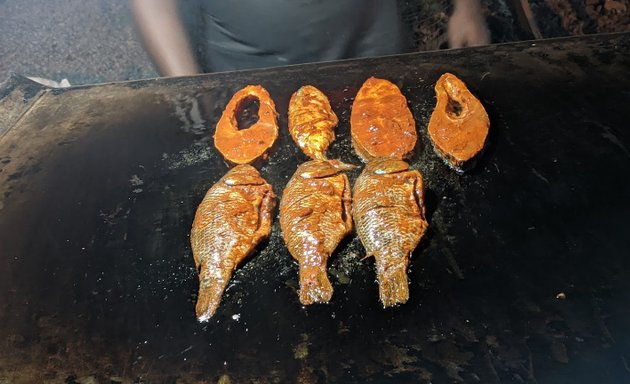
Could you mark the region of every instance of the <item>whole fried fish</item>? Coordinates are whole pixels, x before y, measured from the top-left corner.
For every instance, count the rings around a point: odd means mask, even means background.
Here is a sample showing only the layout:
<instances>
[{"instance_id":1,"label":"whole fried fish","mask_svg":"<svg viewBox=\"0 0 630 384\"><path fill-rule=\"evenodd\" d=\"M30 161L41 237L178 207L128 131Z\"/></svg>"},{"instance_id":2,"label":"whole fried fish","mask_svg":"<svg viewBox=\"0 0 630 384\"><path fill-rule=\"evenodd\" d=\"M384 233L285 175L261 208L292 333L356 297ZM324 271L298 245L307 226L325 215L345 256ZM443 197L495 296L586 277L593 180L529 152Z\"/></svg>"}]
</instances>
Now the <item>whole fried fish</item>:
<instances>
[{"instance_id":1,"label":"whole fried fish","mask_svg":"<svg viewBox=\"0 0 630 384\"><path fill-rule=\"evenodd\" d=\"M452 168L459 173L462 173L470 167L475 159L483 149L488 135L490 122L485 109L479 100L469 91L464 82L451 73L444 73L436 83L435 88L437 103L429 121L428 132L436 153Z\"/></svg>"},{"instance_id":2,"label":"whole fried fish","mask_svg":"<svg viewBox=\"0 0 630 384\"><path fill-rule=\"evenodd\" d=\"M307 85L302 87L292 95L289 105L288 114L288 122L289 130L293 139L302 151L309 157L313 159L326 159L325 153L328 147L335 138L334 129L338 122L338 119L331 107L328 98L318 89L313 86Z\"/></svg>"},{"instance_id":3,"label":"whole fried fish","mask_svg":"<svg viewBox=\"0 0 630 384\"><path fill-rule=\"evenodd\" d=\"M222 295L235 269L255 248L263 240L269 236L271 227L272 211L275 205L275 196L271 186L260 175L256 169L248 165L239 165L232 169L208 190L203 200L197 209L190 236L193 255L198 272L200 285L196 309L198 321L207 321L215 312L221 300Z\"/></svg>"},{"instance_id":4,"label":"whole fried fish","mask_svg":"<svg viewBox=\"0 0 630 384\"><path fill-rule=\"evenodd\" d=\"M284 190L280 206L280 223L284 240L292 256L299 262L300 288L299 296L301 304L308 305L314 303L328 302L332 296L333 290L326 271L327 260L341 241L352 229L351 200L351 189L347 176L339 171L355 167L336 160L313 160L300 165Z\"/></svg>"},{"instance_id":5,"label":"whole fried fish","mask_svg":"<svg viewBox=\"0 0 630 384\"><path fill-rule=\"evenodd\" d=\"M428 226L425 216L425 209L423 199L423 180L418 170L411 170L406 162L398 159L386 158L369 162L355 183L353 193L353 216L358 235L367 252L366 257L375 256L380 299L384 307L407 302L409 295L407 269L410 255L415 249Z\"/></svg>"}]
</instances>

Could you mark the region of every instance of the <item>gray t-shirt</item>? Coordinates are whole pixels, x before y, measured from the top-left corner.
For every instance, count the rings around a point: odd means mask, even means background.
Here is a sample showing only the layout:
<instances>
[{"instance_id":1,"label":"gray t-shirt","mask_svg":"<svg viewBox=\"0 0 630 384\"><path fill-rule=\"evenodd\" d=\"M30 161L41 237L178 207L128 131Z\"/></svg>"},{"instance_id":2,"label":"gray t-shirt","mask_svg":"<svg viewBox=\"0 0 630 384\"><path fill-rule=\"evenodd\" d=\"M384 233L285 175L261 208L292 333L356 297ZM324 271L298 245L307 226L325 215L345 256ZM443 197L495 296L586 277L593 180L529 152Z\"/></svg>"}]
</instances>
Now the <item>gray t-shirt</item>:
<instances>
[{"instance_id":1,"label":"gray t-shirt","mask_svg":"<svg viewBox=\"0 0 630 384\"><path fill-rule=\"evenodd\" d=\"M196 36L198 50L206 71L220 71L277 66L300 63L325 61L349 58L378 56L406 52L410 46L401 21L396 0L200 0L196 16L202 25Z\"/></svg>"}]
</instances>

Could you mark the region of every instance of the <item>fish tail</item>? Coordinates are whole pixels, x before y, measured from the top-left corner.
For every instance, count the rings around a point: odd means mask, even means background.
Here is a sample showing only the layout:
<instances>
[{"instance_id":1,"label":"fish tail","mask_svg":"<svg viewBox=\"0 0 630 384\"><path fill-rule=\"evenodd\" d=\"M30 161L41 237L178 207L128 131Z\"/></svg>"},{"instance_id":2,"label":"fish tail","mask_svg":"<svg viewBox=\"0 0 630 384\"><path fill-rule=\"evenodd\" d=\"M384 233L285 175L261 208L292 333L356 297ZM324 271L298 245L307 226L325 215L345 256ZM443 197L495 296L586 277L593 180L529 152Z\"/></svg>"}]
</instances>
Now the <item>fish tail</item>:
<instances>
[{"instance_id":1,"label":"fish tail","mask_svg":"<svg viewBox=\"0 0 630 384\"><path fill-rule=\"evenodd\" d=\"M408 281L405 262L389 266L377 266L377 274L379 285L379 296L384 308L400 304L406 303L409 297L409 292Z\"/></svg>"},{"instance_id":2,"label":"fish tail","mask_svg":"<svg viewBox=\"0 0 630 384\"><path fill-rule=\"evenodd\" d=\"M300 287L299 296L300 302L304 305L309 305L315 303L326 303L330 301L333 293L333 289L327 275L326 266L322 265L323 266L301 266L299 274L300 278Z\"/></svg>"},{"instance_id":3,"label":"fish tail","mask_svg":"<svg viewBox=\"0 0 630 384\"><path fill-rule=\"evenodd\" d=\"M218 273L211 271L206 268L202 267L199 276L200 286L196 306L196 315L199 322L206 322L214 315L221 301L223 293L231 277L232 271L221 271Z\"/></svg>"}]
</instances>

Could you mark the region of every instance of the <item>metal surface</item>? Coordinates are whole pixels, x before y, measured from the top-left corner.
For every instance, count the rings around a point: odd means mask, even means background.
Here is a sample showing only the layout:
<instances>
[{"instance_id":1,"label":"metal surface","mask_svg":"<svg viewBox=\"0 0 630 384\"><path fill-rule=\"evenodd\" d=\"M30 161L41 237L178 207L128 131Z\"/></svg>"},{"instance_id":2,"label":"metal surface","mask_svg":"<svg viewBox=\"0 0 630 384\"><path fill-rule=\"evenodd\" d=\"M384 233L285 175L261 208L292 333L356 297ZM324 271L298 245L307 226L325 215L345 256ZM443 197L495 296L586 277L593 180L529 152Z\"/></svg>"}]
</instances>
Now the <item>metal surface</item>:
<instances>
[{"instance_id":1,"label":"metal surface","mask_svg":"<svg viewBox=\"0 0 630 384\"><path fill-rule=\"evenodd\" d=\"M13 80L3 88L0 152L0 382L217 382L464 382L617 383L630 380L630 231L628 226L630 186L630 34L516 44L173 79L165 79L52 90ZM276 217L271 239L234 276L216 316L207 324L198 324L193 313L197 284L188 236L193 215L206 190L228 170L209 140L222 109L237 88L258 83L269 89L280 114L281 135L269 160L260 169L279 196L298 163L305 160L291 140L286 127L286 109L291 93L304 83L317 86L328 95L341 121L330 154L347 162L359 163L350 146L348 121L352 98L364 80L372 75L396 82L407 97L419 130L419 145L411 163L424 174L430 230L411 261L409 303L387 311L379 307L373 262L365 259L356 235L344 242L328 264L335 292L331 304L302 308L297 299L298 271L282 242ZM486 106L491 120L490 144L475 171L461 177L451 172L432 151L425 129L434 104L433 84L445 70L459 75Z\"/></svg>"}]
</instances>

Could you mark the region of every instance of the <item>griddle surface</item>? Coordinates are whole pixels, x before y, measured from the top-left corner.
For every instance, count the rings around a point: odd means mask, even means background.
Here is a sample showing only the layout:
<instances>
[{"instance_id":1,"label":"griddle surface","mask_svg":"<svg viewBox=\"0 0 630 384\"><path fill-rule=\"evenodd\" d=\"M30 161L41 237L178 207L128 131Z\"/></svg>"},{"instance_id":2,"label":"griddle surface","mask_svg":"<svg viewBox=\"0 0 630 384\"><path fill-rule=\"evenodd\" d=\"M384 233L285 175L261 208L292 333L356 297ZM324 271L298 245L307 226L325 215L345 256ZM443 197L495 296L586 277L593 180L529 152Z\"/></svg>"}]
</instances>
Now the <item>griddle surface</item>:
<instances>
[{"instance_id":1,"label":"griddle surface","mask_svg":"<svg viewBox=\"0 0 630 384\"><path fill-rule=\"evenodd\" d=\"M91 377L101 382L215 382L228 376L232 382L464 382L617 383L630 380L630 232L627 219L630 215L630 34L622 34L515 44L180 78L99 85L58 90L40 88L16 77L2 88L5 118L0 129L0 383L81 381ZM194 314L197 284L188 235L195 210L206 190L229 169L213 147L211 137L222 110L234 92L248 84L263 84L277 104L281 133L271 157L258 168L279 195L298 164L306 159L292 142L286 126L287 104L292 93L303 84L315 85L328 95L341 123L329 155L359 165L349 139L349 108L358 89L369 76L383 77L399 85L417 122L419 143L411 162L424 175L430 230L413 256L409 273L411 298L405 306L384 310L379 306L373 260L362 260L363 250L356 236L351 236L331 259L329 269L335 292L331 304L303 308L297 300L298 270L282 242L276 213L272 238L236 272L217 313L208 324L197 324ZM486 107L491 120L490 144L475 170L463 176L454 175L433 152L425 129L434 105L433 83L447 70L461 77Z\"/></svg>"}]
</instances>

